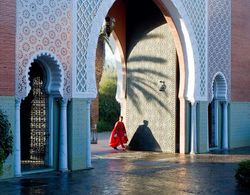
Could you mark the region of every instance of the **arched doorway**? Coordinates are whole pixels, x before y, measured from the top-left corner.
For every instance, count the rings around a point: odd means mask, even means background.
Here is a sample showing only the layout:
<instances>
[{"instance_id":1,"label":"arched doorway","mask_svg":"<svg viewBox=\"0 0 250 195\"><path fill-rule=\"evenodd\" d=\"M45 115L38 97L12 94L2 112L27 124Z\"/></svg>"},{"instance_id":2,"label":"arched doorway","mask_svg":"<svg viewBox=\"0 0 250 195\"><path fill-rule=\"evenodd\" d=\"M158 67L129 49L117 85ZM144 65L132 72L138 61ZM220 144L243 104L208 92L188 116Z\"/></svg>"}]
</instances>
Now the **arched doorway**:
<instances>
[{"instance_id":1,"label":"arched doorway","mask_svg":"<svg viewBox=\"0 0 250 195\"><path fill-rule=\"evenodd\" d=\"M209 126L208 131L209 129L208 136L209 150L221 149L222 148L227 149L228 147L228 134L227 123L228 119L227 110L227 90L226 81L224 75L221 73L217 73L214 78L212 87L213 97L208 107L208 122Z\"/></svg>"},{"instance_id":2,"label":"arched doorway","mask_svg":"<svg viewBox=\"0 0 250 195\"><path fill-rule=\"evenodd\" d=\"M60 110L60 104L59 100L62 96L63 82L62 70L61 66L52 54L46 53L42 53L35 56L27 68L27 72L29 80L29 84L28 88L30 89L28 94L21 103L20 116L20 120L21 160L21 172L31 172L50 168L51 169L57 169L58 165L59 146Z\"/></svg>"},{"instance_id":3,"label":"arched doorway","mask_svg":"<svg viewBox=\"0 0 250 195\"><path fill-rule=\"evenodd\" d=\"M208 108L209 124L209 150L218 148L219 143L218 142L219 138L218 137L219 134L218 129L218 103L214 98L211 103L210 103Z\"/></svg>"},{"instance_id":4,"label":"arched doorway","mask_svg":"<svg viewBox=\"0 0 250 195\"><path fill-rule=\"evenodd\" d=\"M115 24L115 19L107 16L103 24L98 40L96 51L96 63L95 67L96 71L96 79L97 97L92 101L91 106L91 143L96 145L97 141L97 131L111 131L117 119L120 114L120 108L117 91L118 77L121 77L118 73L118 67L122 65L115 59L115 51L117 51L114 36L113 28Z\"/></svg>"},{"instance_id":5,"label":"arched doorway","mask_svg":"<svg viewBox=\"0 0 250 195\"><path fill-rule=\"evenodd\" d=\"M171 18L166 10L163 14L164 6L151 0L144 1L148 9L139 16L136 16L136 12L140 7L139 3L127 1L125 6L123 1L117 0L113 5L109 11L108 16L114 17L116 21L114 30L117 36L117 42L119 42L121 47L121 56L125 56L123 64L123 75L125 75L123 82L125 89L124 97L126 100L125 109L126 117L126 122L130 139L132 140L137 128L141 126L143 121L148 121L150 129L156 129L152 134L153 139L156 140L158 147L149 148L149 150L157 151L158 150L166 152L180 152L180 136L185 137L181 147L183 153L187 138L184 132L180 133L180 112L185 115L185 107L180 106L179 96L183 98L184 79L185 75L184 60L178 35L173 34L173 22L168 22L167 17ZM143 93L139 101L135 100L139 93ZM146 42L146 40L152 42L147 42L144 46L138 47L142 42ZM138 107L140 106L145 108L143 114ZM185 128L185 122L182 121L182 128ZM136 87L139 92L133 93ZM154 79L150 78L149 74L153 75ZM131 24L134 24L134 29L131 28ZM137 70L131 70L137 66ZM146 110L151 106L152 110ZM139 119L135 124L135 118ZM136 49L140 54L134 52ZM121 25L126 23L125 27ZM135 74L141 74L139 77ZM148 23L148 21L156 23Z\"/></svg>"},{"instance_id":6,"label":"arched doorway","mask_svg":"<svg viewBox=\"0 0 250 195\"><path fill-rule=\"evenodd\" d=\"M195 40L192 27L190 24L190 20L183 9L182 5L177 1L156 0L150 1L155 3L159 9L158 11L161 13L169 25L169 30L171 31L174 41L176 49L175 55L178 54L176 59L178 66L178 70L177 70L179 77L178 81L174 84L180 87L176 90L178 98L176 98L177 102L175 105L179 104L179 112L175 115L179 118L174 124L175 127L174 134L169 135L175 138L172 138L174 147L171 147L171 152L175 152L179 149L179 153L188 153L190 150L190 146L189 119L186 113L187 113L189 108L187 101L193 102L195 99L195 89L197 84L196 79L200 77L196 70L198 66L197 48L197 44ZM128 86L126 80L127 76L127 39L126 41L127 35L127 7L126 3L133 3L132 1L112 0L108 0L101 3L95 18L94 18L89 40L87 50L95 52L96 48L96 45L97 41L101 26L104 19L107 15L115 18L116 22L116 25L114 30L117 36L117 39L121 47L121 56L124 56L123 67L123 79L125 76L125 82L122 83ZM88 52L87 55L86 63L91 71L91 75L86 79L93 84L95 71L94 72L95 63L92 52ZM127 89L125 86L124 100L127 98ZM127 123L128 112L123 112L127 114L125 120ZM119 7L123 9L118 8L115 13L114 7ZM176 128L179 129L179 135L176 131ZM121 24L121 26L117 28L117 24ZM126 108L127 111L127 104L123 104ZM91 85L91 89L96 88ZM142 123L143 119L139 122ZM121 23L118 22L120 19Z\"/></svg>"},{"instance_id":7,"label":"arched doorway","mask_svg":"<svg viewBox=\"0 0 250 195\"><path fill-rule=\"evenodd\" d=\"M26 171L31 169L35 169L48 168L49 164L48 157L49 159L49 145L52 143L49 143L49 135L50 137L48 124L49 126L48 119L49 121L48 114L49 109L48 100L48 94L46 91L46 86L48 82L48 78L46 72L42 67L40 63L36 59L32 64L30 71L30 81L31 89L29 94L21 104L21 155L22 171Z\"/></svg>"}]
</instances>

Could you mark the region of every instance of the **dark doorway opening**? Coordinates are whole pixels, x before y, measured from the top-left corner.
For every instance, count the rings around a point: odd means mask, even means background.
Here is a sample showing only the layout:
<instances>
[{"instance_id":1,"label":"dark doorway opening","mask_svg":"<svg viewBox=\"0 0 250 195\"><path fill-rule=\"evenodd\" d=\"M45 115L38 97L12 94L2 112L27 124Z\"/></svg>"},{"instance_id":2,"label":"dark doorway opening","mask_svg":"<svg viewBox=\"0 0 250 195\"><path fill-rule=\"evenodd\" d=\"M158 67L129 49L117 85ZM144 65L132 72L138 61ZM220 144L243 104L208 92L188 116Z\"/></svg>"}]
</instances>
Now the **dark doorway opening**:
<instances>
[{"instance_id":1,"label":"dark doorway opening","mask_svg":"<svg viewBox=\"0 0 250 195\"><path fill-rule=\"evenodd\" d=\"M218 147L217 138L218 140L217 136L216 125L216 105L215 105L216 103L214 99L209 105L208 111L209 113L208 112L209 118L208 117L209 121L209 149Z\"/></svg>"},{"instance_id":2,"label":"dark doorway opening","mask_svg":"<svg viewBox=\"0 0 250 195\"><path fill-rule=\"evenodd\" d=\"M39 169L43 169L48 167L48 139L49 135L48 130L48 100L47 95L45 90L46 82L45 72L36 60L32 65L30 71L30 83L31 89L29 94L21 104L21 168L22 172L27 171L31 171Z\"/></svg>"}]
</instances>

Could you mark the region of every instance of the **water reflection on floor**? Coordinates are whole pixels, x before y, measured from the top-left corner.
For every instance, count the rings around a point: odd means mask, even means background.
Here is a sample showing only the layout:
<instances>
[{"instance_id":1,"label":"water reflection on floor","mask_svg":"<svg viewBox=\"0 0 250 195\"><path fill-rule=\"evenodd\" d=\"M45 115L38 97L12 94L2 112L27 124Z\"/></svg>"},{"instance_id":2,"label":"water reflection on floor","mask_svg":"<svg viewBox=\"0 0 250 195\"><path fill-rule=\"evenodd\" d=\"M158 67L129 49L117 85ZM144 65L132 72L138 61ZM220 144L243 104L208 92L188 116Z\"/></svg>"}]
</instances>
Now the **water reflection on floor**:
<instances>
[{"instance_id":1,"label":"water reflection on floor","mask_svg":"<svg viewBox=\"0 0 250 195\"><path fill-rule=\"evenodd\" d=\"M95 151L93 154L92 164L94 169L65 173L52 172L48 173L42 173L34 175L26 175L20 178L11 179L0 182L0 194L11 194L15 195L22 194L91 194L97 195L100 194L128 194L133 195L141 194L145 195L150 194L235 194L250 194L250 189L244 188L238 186L234 177L238 162L244 159L250 159L250 148L245 148L226 153L221 151L214 154L186 155L176 154L155 153L151 152L118 151L114 151L109 148L104 148L101 152Z\"/></svg>"}]
</instances>

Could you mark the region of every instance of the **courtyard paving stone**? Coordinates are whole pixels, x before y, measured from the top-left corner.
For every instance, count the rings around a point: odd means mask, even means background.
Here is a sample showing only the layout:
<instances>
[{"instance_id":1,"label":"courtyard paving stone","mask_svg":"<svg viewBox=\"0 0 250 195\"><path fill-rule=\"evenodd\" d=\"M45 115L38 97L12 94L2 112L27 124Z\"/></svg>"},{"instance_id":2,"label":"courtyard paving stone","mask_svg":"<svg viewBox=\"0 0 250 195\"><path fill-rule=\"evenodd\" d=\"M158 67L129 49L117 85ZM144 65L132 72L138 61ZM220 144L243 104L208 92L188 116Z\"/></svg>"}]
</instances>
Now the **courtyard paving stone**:
<instances>
[{"instance_id":1,"label":"courtyard paving stone","mask_svg":"<svg viewBox=\"0 0 250 195\"><path fill-rule=\"evenodd\" d=\"M225 152L219 151L208 154L188 155L176 154L169 154L156 152L118 151L112 149L107 146L108 134L99 134L98 144L92 144L92 163L93 169L63 173L53 172L25 175L19 178L9 179L0 182L0 194L9 194L13 195L24 194L92 194L96 195L103 194L119 194L123 195L130 194L141 194L145 195L160 194L245 194L250 194L250 188L239 186L234 178L235 170L241 160L250 159L250 147L241 148Z\"/></svg>"}]
</instances>

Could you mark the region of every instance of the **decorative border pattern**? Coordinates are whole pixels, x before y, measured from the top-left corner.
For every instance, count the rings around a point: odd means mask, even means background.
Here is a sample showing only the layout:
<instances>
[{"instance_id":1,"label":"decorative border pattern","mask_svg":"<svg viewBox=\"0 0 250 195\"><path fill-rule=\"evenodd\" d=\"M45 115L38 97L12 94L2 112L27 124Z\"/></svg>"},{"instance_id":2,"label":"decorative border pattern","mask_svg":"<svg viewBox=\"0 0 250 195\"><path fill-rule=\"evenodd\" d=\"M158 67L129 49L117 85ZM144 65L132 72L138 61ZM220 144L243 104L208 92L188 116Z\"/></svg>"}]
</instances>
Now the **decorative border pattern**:
<instances>
[{"instance_id":1,"label":"decorative border pattern","mask_svg":"<svg viewBox=\"0 0 250 195\"><path fill-rule=\"evenodd\" d=\"M86 0L77 0L77 14L75 23L77 24L76 30L77 32L76 50L74 60L76 57L76 67L73 74L77 75L74 81L74 96L79 97L94 98L96 94L95 77L94 73L95 67L94 66L96 43L97 45L98 32L96 31L100 30L103 21L108 11L112 6L115 0L94 0L90 2ZM190 95L196 97L199 91L200 77L199 79L200 72L203 72L203 81L202 88L204 92L204 95L206 95L206 65L204 61L204 68L199 71L199 61L197 56L199 56L198 46L196 39L200 33L195 34L193 29L189 29L192 42L192 46L194 50L194 58L195 64L190 66L196 66L192 68L195 72L192 76L199 77L195 79L198 84L198 88L194 89L190 89L194 86L194 84L190 85L189 90L196 90ZM168 1L162 1L167 4L173 4L170 7L174 5L178 11L183 17L184 21L188 23L189 28L192 28L192 24L196 24L194 20L190 25L190 19L188 14L187 14L182 2L178 0L173 0L172 3ZM202 22L205 20L205 16L204 11L205 7L201 0L199 2L202 8L199 9L199 14L203 13L204 15L203 19L198 23L203 25L202 33L205 33L205 28ZM206 51L204 42L204 46L201 51L205 52ZM190 5L191 2L185 1L186 4ZM199 39L204 41L204 36ZM192 9L187 11L193 11ZM206 57L204 57L205 62Z\"/></svg>"},{"instance_id":2,"label":"decorative border pattern","mask_svg":"<svg viewBox=\"0 0 250 195\"><path fill-rule=\"evenodd\" d=\"M29 89L28 76L28 72L27 68L31 65L27 64L32 60L32 56L40 51L46 51L55 55L55 56L63 67L64 79L63 95L66 97L70 97L72 88L72 78L71 74L72 54L72 4L71 0L17 0L17 17L16 64L16 96L20 98L24 98L28 95Z\"/></svg>"},{"instance_id":3,"label":"decorative border pattern","mask_svg":"<svg viewBox=\"0 0 250 195\"><path fill-rule=\"evenodd\" d=\"M40 62L44 63L44 67L50 71L49 77L50 82L47 89L49 93L58 96L63 96L64 76L63 66L60 63L53 54L47 51L38 51L40 52L36 53L32 56L27 64L26 71L29 71L31 67L31 65L35 60L39 59ZM29 84L29 72L26 72L27 77L27 81ZM31 90L31 86L29 85L27 85L27 90L28 92Z\"/></svg>"},{"instance_id":4,"label":"decorative border pattern","mask_svg":"<svg viewBox=\"0 0 250 195\"><path fill-rule=\"evenodd\" d=\"M207 34L206 25L207 25L206 18L207 11L206 6L206 1L202 0L191 0L193 1L187 0L181 0L185 8L191 22L192 28L193 26L194 34L198 45L199 65L200 63L199 70L199 86L196 86L200 88L198 96L205 97L207 97L207 57L206 52L207 54L206 38Z\"/></svg>"},{"instance_id":5,"label":"decorative border pattern","mask_svg":"<svg viewBox=\"0 0 250 195\"><path fill-rule=\"evenodd\" d=\"M73 4L71 0L17 0L17 35L16 64L17 68L16 75L16 95L24 98L27 94L27 78L26 71L28 61L33 54L41 50L47 50L54 54L63 66L64 72L64 95L70 97L72 92L71 74L72 54L72 16ZM103 0L77 0L77 16L76 20L77 24L76 63L76 81L75 92L82 94L91 91L96 91L87 85L93 85L88 78L90 75L89 68L86 62L90 51L86 52L89 45L89 40L94 19ZM190 0L183 0L180 2L174 1L174 4L183 4L192 25L194 34L198 45L199 63L199 80L200 96L205 97L207 93L206 85L207 87L206 48L206 1L202 0L188 1ZM214 0L209 0L209 10L216 9L217 5L226 7L224 11L227 15L230 10L230 6L226 0L218 2ZM110 0L104 3L111 6L115 0ZM213 16L209 14L209 21L213 23ZM211 50L208 56L213 56ZM208 64L213 64L211 59ZM216 32L216 26L212 32ZM211 80L211 76L209 76L209 83ZM212 26L209 25L209 32ZM224 74L229 76L230 73ZM228 21L224 21L225 25ZM212 34L209 40L211 41Z\"/></svg>"},{"instance_id":6,"label":"decorative border pattern","mask_svg":"<svg viewBox=\"0 0 250 195\"><path fill-rule=\"evenodd\" d=\"M231 100L231 1L225 0L219 0L221 1L213 0L209 0L208 3L208 66L208 82L210 86L209 89L209 100L210 102L213 96L213 79L217 72L221 72L225 77L227 85L227 99Z\"/></svg>"},{"instance_id":7,"label":"decorative border pattern","mask_svg":"<svg viewBox=\"0 0 250 195\"><path fill-rule=\"evenodd\" d=\"M88 46L89 38L91 32L91 28L93 24L93 20L99 8L102 1L103 0L78 0L77 3L77 16L76 20L77 24L77 39L76 44L77 42L76 51L76 59L77 63L76 72L76 93L80 93L89 92L88 87L88 77L93 73L89 72L88 73L88 68L86 63L87 57L87 53L92 51L87 50ZM92 85L94 84L89 83Z\"/></svg>"}]
</instances>

